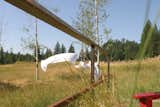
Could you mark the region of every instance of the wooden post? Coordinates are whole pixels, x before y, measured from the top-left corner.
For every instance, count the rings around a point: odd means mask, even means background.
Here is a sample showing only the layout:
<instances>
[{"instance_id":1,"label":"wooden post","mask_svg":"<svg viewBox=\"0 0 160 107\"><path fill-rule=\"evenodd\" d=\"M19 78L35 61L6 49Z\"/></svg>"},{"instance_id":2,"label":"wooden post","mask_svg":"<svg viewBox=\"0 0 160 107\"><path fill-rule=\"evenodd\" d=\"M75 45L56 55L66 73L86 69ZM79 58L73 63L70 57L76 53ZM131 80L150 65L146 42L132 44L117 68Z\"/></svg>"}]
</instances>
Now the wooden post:
<instances>
[{"instance_id":1,"label":"wooden post","mask_svg":"<svg viewBox=\"0 0 160 107\"><path fill-rule=\"evenodd\" d=\"M110 88L110 61L109 56L106 56L107 60L107 87Z\"/></svg>"},{"instance_id":2,"label":"wooden post","mask_svg":"<svg viewBox=\"0 0 160 107\"><path fill-rule=\"evenodd\" d=\"M91 83L94 83L95 82L94 75L94 71L95 67L94 69L95 57L95 48L92 44L91 47Z\"/></svg>"},{"instance_id":3,"label":"wooden post","mask_svg":"<svg viewBox=\"0 0 160 107\"><path fill-rule=\"evenodd\" d=\"M39 60L38 55L38 48L39 50L37 35L38 37L38 33L37 22L37 17L35 20L36 29L35 36L36 42L35 40L36 50L36 65L35 78L37 81L39 79L39 75L38 64Z\"/></svg>"},{"instance_id":4,"label":"wooden post","mask_svg":"<svg viewBox=\"0 0 160 107\"><path fill-rule=\"evenodd\" d=\"M94 66L95 62L95 46L93 45L91 45L91 84L94 84L95 82L94 74L95 68ZM91 91L91 95L93 99L92 103L91 101L91 106L94 107L95 107L95 94L93 88Z\"/></svg>"},{"instance_id":5,"label":"wooden post","mask_svg":"<svg viewBox=\"0 0 160 107\"><path fill-rule=\"evenodd\" d=\"M98 2L99 1L95 0L95 19L96 19L95 21L96 25L96 30L95 28L96 32L97 41L98 45L100 45L100 41L99 32L99 25L98 27L99 22L98 11ZM100 62L100 58L99 60L100 54L99 49L97 49L97 59L98 65Z\"/></svg>"}]
</instances>

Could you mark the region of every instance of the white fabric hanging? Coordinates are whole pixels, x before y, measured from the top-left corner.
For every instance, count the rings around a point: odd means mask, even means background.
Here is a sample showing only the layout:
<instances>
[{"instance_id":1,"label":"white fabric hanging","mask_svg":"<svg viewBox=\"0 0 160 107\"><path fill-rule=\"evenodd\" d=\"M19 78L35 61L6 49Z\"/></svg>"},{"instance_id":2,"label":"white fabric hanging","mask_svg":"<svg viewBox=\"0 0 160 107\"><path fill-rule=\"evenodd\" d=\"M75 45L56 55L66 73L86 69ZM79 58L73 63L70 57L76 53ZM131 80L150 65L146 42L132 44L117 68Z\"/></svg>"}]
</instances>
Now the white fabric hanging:
<instances>
[{"instance_id":1,"label":"white fabric hanging","mask_svg":"<svg viewBox=\"0 0 160 107\"><path fill-rule=\"evenodd\" d=\"M98 62L97 61L94 65L94 76L96 82L100 77L100 71L98 66ZM80 61L78 65L75 65L76 68L85 68L83 69L91 68L91 61L90 61L86 64L82 61Z\"/></svg>"},{"instance_id":2,"label":"white fabric hanging","mask_svg":"<svg viewBox=\"0 0 160 107\"><path fill-rule=\"evenodd\" d=\"M78 65L75 65L75 68L84 68L85 69L90 68L91 64L90 61L86 64L82 61L80 61Z\"/></svg>"},{"instance_id":3,"label":"white fabric hanging","mask_svg":"<svg viewBox=\"0 0 160 107\"><path fill-rule=\"evenodd\" d=\"M58 63L67 61L71 63L76 63L74 62L78 59L78 55L75 53L60 53L62 54L57 54L46 59L41 61L41 68L45 73L47 70L47 66L50 64ZM90 60L87 64L82 61L80 61L78 65L75 65L76 68L85 68L83 69L91 68L91 62ZM94 70L95 68L94 72L94 76L96 82L100 77L100 73L97 61L94 65Z\"/></svg>"},{"instance_id":4,"label":"white fabric hanging","mask_svg":"<svg viewBox=\"0 0 160 107\"><path fill-rule=\"evenodd\" d=\"M95 81L99 80L100 76L101 76L100 71L98 66L98 62L97 61L94 65L94 70L95 68L94 73L94 75Z\"/></svg>"},{"instance_id":5,"label":"white fabric hanging","mask_svg":"<svg viewBox=\"0 0 160 107\"><path fill-rule=\"evenodd\" d=\"M60 53L62 54L57 54L50 57L46 59L41 61L41 67L44 72L48 71L47 70L48 63L49 64L51 64L63 62L67 61L71 63L76 63L74 62L78 59L78 55L75 53Z\"/></svg>"}]
</instances>

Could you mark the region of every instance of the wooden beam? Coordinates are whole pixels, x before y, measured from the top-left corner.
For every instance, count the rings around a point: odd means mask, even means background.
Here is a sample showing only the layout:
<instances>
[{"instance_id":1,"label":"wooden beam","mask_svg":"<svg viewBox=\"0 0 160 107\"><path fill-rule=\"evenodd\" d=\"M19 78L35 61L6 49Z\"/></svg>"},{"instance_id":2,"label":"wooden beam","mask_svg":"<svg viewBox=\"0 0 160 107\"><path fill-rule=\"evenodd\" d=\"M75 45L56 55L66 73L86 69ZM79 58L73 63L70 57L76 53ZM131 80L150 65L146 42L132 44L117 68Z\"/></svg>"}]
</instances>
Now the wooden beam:
<instances>
[{"instance_id":1,"label":"wooden beam","mask_svg":"<svg viewBox=\"0 0 160 107\"><path fill-rule=\"evenodd\" d=\"M82 89L78 92L70 96L68 96L58 101L53 104L48 106L49 107L67 107L67 105L71 103L71 102L84 94L89 91L93 90L93 88L94 88L100 84L104 82L103 78L102 80L98 80L98 81Z\"/></svg>"},{"instance_id":2,"label":"wooden beam","mask_svg":"<svg viewBox=\"0 0 160 107\"><path fill-rule=\"evenodd\" d=\"M91 83L94 83L95 81L94 75L95 67L95 50L94 46L91 46Z\"/></svg>"},{"instance_id":3,"label":"wooden beam","mask_svg":"<svg viewBox=\"0 0 160 107\"><path fill-rule=\"evenodd\" d=\"M34 16L38 18L52 26L62 31L79 40L85 43L90 46L93 45L103 53L106 53L106 51L104 51L101 47L91 40L79 32L71 26L61 19L47 9L34 0L4 0L7 2L17 7Z\"/></svg>"}]
</instances>

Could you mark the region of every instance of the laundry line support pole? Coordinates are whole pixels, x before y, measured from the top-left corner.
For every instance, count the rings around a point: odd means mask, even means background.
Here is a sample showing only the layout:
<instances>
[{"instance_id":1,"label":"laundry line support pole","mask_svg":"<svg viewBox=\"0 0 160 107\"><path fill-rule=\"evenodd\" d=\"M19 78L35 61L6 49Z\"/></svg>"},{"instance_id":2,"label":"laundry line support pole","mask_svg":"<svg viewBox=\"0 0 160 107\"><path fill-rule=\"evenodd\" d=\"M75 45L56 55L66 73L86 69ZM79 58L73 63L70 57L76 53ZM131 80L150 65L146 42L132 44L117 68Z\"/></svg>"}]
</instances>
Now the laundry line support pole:
<instances>
[{"instance_id":1,"label":"laundry line support pole","mask_svg":"<svg viewBox=\"0 0 160 107\"><path fill-rule=\"evenodd\" d=\"M111 80L110 82L111 77L110 68L110 59L108 55L106 55L107 65L106 75L107 79L107 88L110 88L110 84Z\"/></svg>"},{"instance_id":2,"label":"laundry line support pole","mask_svg":"<svg viewBox=\"0 0 160 107\"><path fill-rule=\"evenodd\" d=\"M107 63L107 88L110 88L110 78L111 80L110 75L111 75L110 72L110 60L109 56L106 55Z\"/></svg>"},{"instance_id":3,"label":"laundry line support pole","mask_svg":"<svg viewBox=\"0 0 160 107\"><path fill-rule=\"evenodd\" d=\"M91 84L95 82L94 73L94 69L95 69L94 65L95 61L95 49L94 45L91 45Z\"/></svg>"}]
</instances>

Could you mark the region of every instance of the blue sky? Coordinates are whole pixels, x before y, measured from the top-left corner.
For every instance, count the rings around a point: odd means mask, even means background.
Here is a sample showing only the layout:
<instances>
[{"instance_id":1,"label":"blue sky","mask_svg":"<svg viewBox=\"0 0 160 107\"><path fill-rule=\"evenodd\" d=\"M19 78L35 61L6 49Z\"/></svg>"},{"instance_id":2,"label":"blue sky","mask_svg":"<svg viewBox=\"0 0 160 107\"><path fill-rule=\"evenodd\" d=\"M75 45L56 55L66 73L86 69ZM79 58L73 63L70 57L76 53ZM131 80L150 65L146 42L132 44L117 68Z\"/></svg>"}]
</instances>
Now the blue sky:
<instances>
[{"instance_id":1,"label":"blue sky","mask_svg":"<svg viewBox=\"0 0 160 107\"><path fill-rule=\"evenodd\" d=\"M140 41L140 37L143 27L145 10L146 6L146 1L148 0L110 0L106 6L106 10L109 15L109 16L105 23L108 28L113 30L112 31L110 35L110 38L116 39L120 39L125 38L125 39L134 40L138 42ZM2 43L5 50L9 50L12 48L14 52L25 52L21 45L21 38L24 37L28 37L28 36L23 30L24 26L32 25L34 18L27 14L21 10L9 4L2 0L0 0L0 23L3 22L4 28L4 30L2 36ZM58 30L41 21L38 21L38 28L39 36L38 36L40 43L52 49L53 49L57 41L64 44L67 48L73 41L77 41L77 40ZM79 0L41 0L40 2L46 7L49 9L58 8L59 12L57 13L56 14L69 24L72 25L73 19L77 19L76 18L78 12ZM160 0L152 0L151 5L150 13L149 15L149 19L153 22L154 19L160 6ZM78 49L79 51L80 45L78 44L74 44L77 51ZM160 21L158 22L158 26L159 28Z\"/></svg>"}]
</instances>

